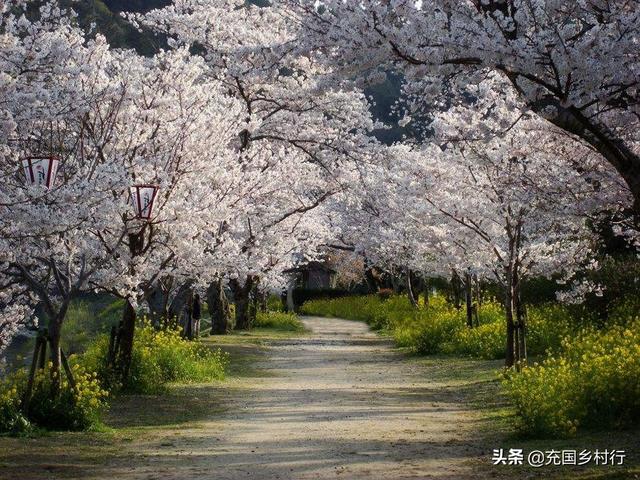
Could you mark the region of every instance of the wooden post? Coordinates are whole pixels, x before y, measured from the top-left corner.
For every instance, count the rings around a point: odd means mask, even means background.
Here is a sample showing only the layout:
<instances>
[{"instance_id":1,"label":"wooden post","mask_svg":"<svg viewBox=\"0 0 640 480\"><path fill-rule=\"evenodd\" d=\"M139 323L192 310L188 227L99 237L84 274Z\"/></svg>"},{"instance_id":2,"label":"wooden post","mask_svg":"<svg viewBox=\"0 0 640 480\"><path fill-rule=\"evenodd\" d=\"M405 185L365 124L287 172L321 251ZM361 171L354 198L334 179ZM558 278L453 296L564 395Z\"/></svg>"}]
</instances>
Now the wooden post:
<instances>
[{"instance_id":1,"label":"wooden post","mask_svg":"<svg viewBox=\"0 0 640 480\"><path fill-rule=\"evenodd\" d=\"M26 389L23 395L21 402L21 408L22 412L26 415L28 410L28 406L33 388L38 361L40 354L41 356L42 345L43 341L46 345L46 340L42 334L39 334L36 339L36 343L34 349L32 360L30 367L29 375Z\"/></svg>"},{"instance_id":2,"label":"wooden post","mask_svg":"<svg viewBox=\"0 0 640 480\"><path fill-rule=\"evenodd\" d=\"M41 343L41 349L39 357L39 364L38 366L40 370L44 370L46 367L47 342L46 339L46 330L42 337L43 341Z\"/></svg>"},{"instance_id":3,"label":"wooden post","mask_svg":"<svg viewBox=\"0 0 640 480\"><path fill-rule=\"evenodd\" d=\"M472 286L472 275L468 270L465 275L465 294L466 314L466 318L468 328L473 328L473 317Z\"/></svg>"},{"instance_id":4,"label":"wooden post","mask_svg":"<svg viewBox=\"0 0 640 480\"><path fill-rule=\"evenodd\" d=\"M60 349L62 364L67 376L70 385L74 392L76 391L76 383L71 370L66 356L62 349Z\"/></svg>"},{"instance_id":5,"label":"wooden post","mask_svg":"<svg viewBox=\"0 0 640 480\"><path fill-rule=\"evenodd\" d=\"M115 363L116 341L117 333L117 329L115 325L112 325L110 333L109 344L107 356L107 366L113 366Z\"/></svg>"}]
</instances>

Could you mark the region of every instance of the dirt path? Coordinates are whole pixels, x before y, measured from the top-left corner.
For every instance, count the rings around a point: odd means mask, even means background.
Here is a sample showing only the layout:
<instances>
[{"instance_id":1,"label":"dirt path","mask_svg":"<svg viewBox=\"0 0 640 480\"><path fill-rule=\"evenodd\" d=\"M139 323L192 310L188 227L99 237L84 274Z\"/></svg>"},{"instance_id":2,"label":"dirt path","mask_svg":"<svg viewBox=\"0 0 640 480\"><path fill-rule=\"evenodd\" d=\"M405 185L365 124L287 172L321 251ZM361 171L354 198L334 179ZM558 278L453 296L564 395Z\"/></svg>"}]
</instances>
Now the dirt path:
<instances>
[{"instance_id":1,"label":"dirt path","mask_svg":"<svg viewBox=\"0 0 640 480\"><path fill-rule=\"evenodd\" d=\"M214 421L201 423L194 429L184 431L159 450L157 438L142 453L146 462L115 472L116 478L235 479L258 478L275 479L340 478L350 479L451 478L459 479L471 471L464 459L481 453L465 440L474 416L461 401L422 374L418 365L404 359L392 350L390 343L371 333L363 323L333 319L305 318L304 323L314 334L308 337L276 342L268 351L264 366L270 374L241 385L231 398L230 411Z\"/></svg>"},{"instance_id":2,"label":"dirt path","mask_svg":"<svg viewBox=\"0 0 640 480\"><path fill-rule=\"evenodd\" d=\"M407 359L392 349L390 342L370 332L363 323L342 320L308 317L303 321L313 334L271 343L260 360L261 374L224 385L221 401L226 404L223 414L213 412L206 418L174 428L154 428L106 453L96 444L96 456L89 468L84 457L81 466L69 454L57 459L67 467L53 465L48 476L41 469L33 478L131 479L335 479L473 478L473 460L488 454L473 440L477 417L466 401L464 390L438 383L437 376L427 375L420 360Z\"/></svg>"}]
</instances>

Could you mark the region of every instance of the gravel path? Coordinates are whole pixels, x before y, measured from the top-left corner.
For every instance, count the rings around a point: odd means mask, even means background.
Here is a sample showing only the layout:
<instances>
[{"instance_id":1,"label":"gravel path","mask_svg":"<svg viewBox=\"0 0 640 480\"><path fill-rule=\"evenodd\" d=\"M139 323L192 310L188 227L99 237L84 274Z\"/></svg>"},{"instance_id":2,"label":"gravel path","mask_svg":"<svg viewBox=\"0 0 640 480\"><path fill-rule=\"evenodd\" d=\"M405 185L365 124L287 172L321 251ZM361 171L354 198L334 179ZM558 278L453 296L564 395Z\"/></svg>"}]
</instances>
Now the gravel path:
<instances>
[{"instance_id":1,"label":"gravel path","mask_svg":"<svg viewBox=\"0 0 640 480\"><path fill-rule=\"evenodd\" d=\"M215 421L201 423L167 442L153 437L140 453L146 461L115 472L116 478L201 479L381 479L474 478L469 458L480 455L481 450L467 441L474 421L474 414L451 389L425 378L419 363L407 360L393 351L389 342L370 332L363 323L334 319L307 317L303 322L314 333L307 337L275 342L270 346L263 366L269 374L237 386L230 398L231 408Z\"/></svg>"}]
</instances>

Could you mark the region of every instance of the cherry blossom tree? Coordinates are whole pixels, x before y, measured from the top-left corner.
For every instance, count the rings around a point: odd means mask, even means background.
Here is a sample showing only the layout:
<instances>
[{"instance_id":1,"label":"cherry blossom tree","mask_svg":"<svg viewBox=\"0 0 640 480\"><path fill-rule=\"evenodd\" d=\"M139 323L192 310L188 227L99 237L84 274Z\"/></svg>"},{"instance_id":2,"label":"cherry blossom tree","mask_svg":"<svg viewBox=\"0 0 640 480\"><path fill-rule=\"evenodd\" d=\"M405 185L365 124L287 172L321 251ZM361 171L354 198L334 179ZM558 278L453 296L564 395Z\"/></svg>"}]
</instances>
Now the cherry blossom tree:
<instances>
[{"instance_id":1,"label":"cherry blossom tree","mask_svg":"<svg viewBox=\"0 0 640 480\"><path fill-rule=\"evenodd\" d=\"M199 59L191 57L184 48L170 52L163 52L150 59L139 57L131 52L118 52L114 70L113 95L85 120L86 134L85 148L122 172L125 180L113 194L114 198L126 199L131 187L136 184L156 185L157 192L149 218L137 218L130 205L120 211L109 228L94 232L103 244L102 254L110 258L110 274L93 282L95 286L126 299L126 306L118 337L119 349L117 362L121 367L125 376L130 359L137 308L160 283L171 279L175 285L182 285L216 267L198 263L207 247L216 243L220 225L231 217L231 212L239 199L232 193L236 180L233 176L241 171L231 146L236 134L240 110L238 102L221 91L217 85L204 79L205 64ZM122 236L126 232L122 246L117 249L110 248L113 240Z\"/></svg>"},{"instance_id":2,"label":"cherry blossom tree","mask_svg":"<svg viewBox=\"0 0 640 480\"><path fill-rule=\"evenodd\" d=\"M466 90L480 81L490 72L497 72L510 86L522 107L545 119L567 133L567 143L578 140L597 152L614 167L633 195L636 220L640 212L640 160L638 146L638 63L637 35L640 25L640 10L637 2L531 0L461 1L368 0L363 2L284 0L278 3L282 15L295 19L299 27L296 47L303 53L324 64L330 80L343 81L363 77L362 72L379 72L380 68L396 69L405 76L407 94L412 97L412 111L417 112L434 107L446 108L452 104L468 101Z\"/></svg>"},{"instance_id":3,"label":"cherry blossom tree","mask_svg":"<svg viewBox=\"0 0 640 480\"><path fill-rule=\"evenodd\" d=\"M174 46L189 45L204 58L209 68L208 75L220 83L244 105L245 124L238 130L238 157L244 159L268 152L270 159L266 159L261 181L268 192L271 182L277 183L290 177L291 181L286 182L288 195L281 189L281 199L272 195L259 197L259 220L249 210L238 221L241 227L234 232L244 231L241 250L246 255L228 272L234 296L241 305L247 304L247 296L259 278L258 272L264 270L265 258L279 258L273 251L264 256L258 262L254 247L256 232L261 230L277 243L276 236L290 227L281 227L279 223L289 224L342 189L350 174L353 162L374 143L366 134L373 126L366 101L362 93L324 88L315 75L318 65L293 53L291 42L296 29L293 24L270 7L262 8L241 1L203 2L186 0L176 2L171 6L142 15L131 15L130 20L166 33ZM244 308L239 308L237 326L245 327ZM302 238L293 227L288 237ZM245 265L249 258L256 262L254 269ZM270 249L261 243L261 249L267 253ZM272 213L264 214L271 207Z\"/></svg>"},{"instance_id":4,"label":"cherry blossom tree","mask_svg":"<svg viewBox=\"0 0 640 480\"><path fill-rule=\"evenodd\" d=\"M55 387L58 381L61 362L60 329L70 301L86 284L88 277L98 268L102 260L95 255L96 245L79 233L90 220L100 227L103 217L97 214L96 206L104 199L104 190L95 188L106 173L93 162L73 155L78 146L79 121L104 89L106 77L101 69L109 59L108 47L101 37L86 42L82 33L72 25L74 15L49 1L41 6L38 19L29 22L24 14L25 2L16 1L2 4L0 32L0 89L3 95L0 104L0 174L2 178L0 193L0 235L2 272L0 276L0 294L2 298L2 336L15 332L17 323L30 323L34 305L41 305L48 319L47 336L51 349L52 373ZM22 158L33 155L47 156L56 155L65 168L51 185L31 185L23 171Z\"/></svg>"},{"instance_id":5,"label":"cherry blossom tree","mask_svg":"<svg viewBox=\"0 0 640 480\"><path fill-rule=\"evenodd\" d=\"M42 7L39 19L33 22L8 10L3 18L6 29L3 39L3 89L7 94L2 105L6 124L2 146L4 180L0 203L6 214L2 217L3 265L3 304L13 308L2 313L14 313L18 300L43 305L49 318L48 335L52 344L53 375L60 366L59 333L69 303L79 292L90 288L108 291L126 299L126 307L118 334L117 363L125 378L130 361L137 307L158 278L197 276L190 254L202 251L206 244L198 241L205 233L230 217L230 205L235 206L239 198L228 194L241 167L233 154L240 109L236 101L211 82L203 81L204 63L183 49L162 53L149 60L128 51L110 51L101 36L89 41L71 25L73 15L49 3ZM26 185L17 159L35 151L60 157L58 180L48 189ZM139 218L129 201L133 186L150 183L158 187L151 218Z\"/></svg>"},{"instance_id":6,"label":"cherry blossom tree","mask_svg":"<svg viewBox=\"0 0 640 480\"><path fill-rule=\"evenodd\" d=\"M595 240L586 223L605 207L630 205L630 194L623 180L591 150L567 145L562 131L548 124L531 113L522 118L518 110L508 110L492 85L480 84L476 93L478 105L453 108L437 117L432 126L438 143L393 146L384 178L376 171L370 179L385 178L378 189L384 189L383 199L363 210L367 212L365 224L372 222L366 236L359 231L354 238L364 238L374 246L379 243L376 260L382 264L409 265L415 270L454 271L461 277L476 275L496 281L504 288L507 329L506 365L510 366L526 358L524 314L520 294L522 280L530 276L561 274L569 278L576 269L588 265L590 248ZM504 124L488 122L483 112L489 107L503 110L497 118L513 126L505 131ZM477 125L483 121L484 131L480 134Z\"/></svg>"}]
</instances>

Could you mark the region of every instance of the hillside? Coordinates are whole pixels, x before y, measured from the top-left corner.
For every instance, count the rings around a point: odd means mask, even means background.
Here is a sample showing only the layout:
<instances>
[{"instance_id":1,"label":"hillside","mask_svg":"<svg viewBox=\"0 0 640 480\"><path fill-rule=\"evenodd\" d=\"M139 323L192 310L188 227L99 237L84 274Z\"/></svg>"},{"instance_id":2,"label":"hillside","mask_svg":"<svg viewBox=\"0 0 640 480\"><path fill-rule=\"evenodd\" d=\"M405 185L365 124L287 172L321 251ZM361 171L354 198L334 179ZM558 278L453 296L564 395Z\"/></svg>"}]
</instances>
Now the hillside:
<instances>
[{"instance_id":1,"label":"hillside","mask_svg":"<svg viewBox=\"0 0 640 480\"><path fill-rule=\"evenodd\" d=\"M139 32L120 16L120 11L134 11L139 12L146 11L169 4L171 0L87 0L80 2L64 1L78 13L80 25L87 29L94 23L98 32L102 33L114 48L133 48L142 55L151 55L164 44L164 39L149 31Z\"/></svg>"}]
</instances>

